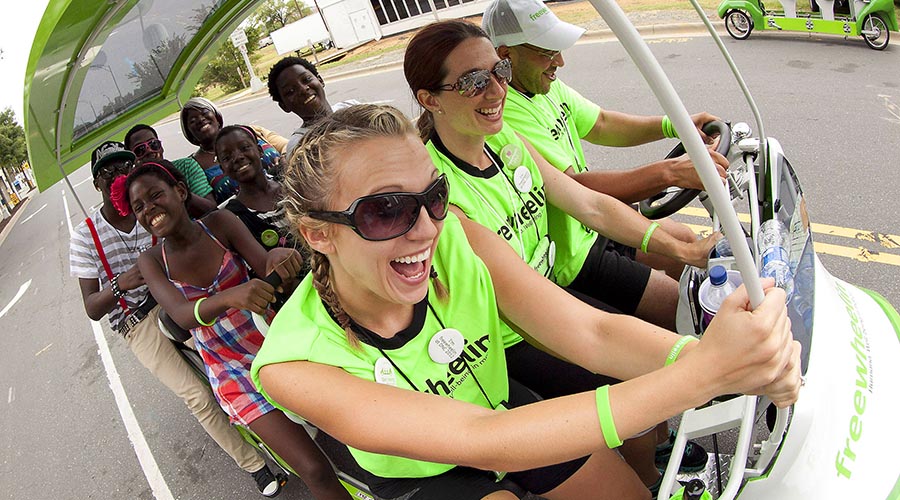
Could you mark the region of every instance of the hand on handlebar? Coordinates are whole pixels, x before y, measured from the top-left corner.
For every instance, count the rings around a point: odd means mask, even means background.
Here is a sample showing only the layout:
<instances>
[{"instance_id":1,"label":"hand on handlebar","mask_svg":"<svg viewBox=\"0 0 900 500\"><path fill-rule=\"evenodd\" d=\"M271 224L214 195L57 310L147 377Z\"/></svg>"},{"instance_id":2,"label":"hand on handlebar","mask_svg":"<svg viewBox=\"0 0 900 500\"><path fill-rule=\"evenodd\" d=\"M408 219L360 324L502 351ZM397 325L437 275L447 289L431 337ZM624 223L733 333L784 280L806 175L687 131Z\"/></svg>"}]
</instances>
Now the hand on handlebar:
<instances>
[{"instance_id":1,"label":"hand on handlebar","mask_svg":"<svg viewBox=\"0 0 900 500\"><path fill-rule=\"evenodd\" d=\"M693 163L686 153L675 159L671 169L674 176L674 180L673 185L680 188L705 190L703 185ZM721 154L716 151L721 138L717 137L712 143L708 145L709 153L719 176L724 184L727 175L726 171L729 166L729 161Z\"/></svg>"},{"instance_id":2,"label":"hand on handlebar","mask_svg":"<svg viewBox=\"0 0 900 500\"><path fill-rule=\"evenodd\" d=\"M686 248L682 254L679 260L686 264L702 268L707 266L708 260L711 250L716 243L723 235L719 232L715 232L709 236L689 243L684 243Z\"/></svg>"},{"instance_id":3,"label":"hand on handlebar","mask_svg":"<svg viewBox=\"0 0 900 500\"><path fill-rule=\"evenodd\" d=\"M712 138L707 135L702 129L705 124L714 121L719 121L722 119L706 112L702 112L691 115L691 119L698 131L702 139L705 143L710 144Z\"/></svg>"},{"instance_id":4,"label":"hand on handlebar","mask_svg":"<svg viewBox=\"0 0 900 500\"><path fill-rule=\"evenodd\" d=\"M794 403L799 395L800 380L799 345L793 341L786 309L784 291L775 287L773 280L765 278L762 282L765 294L764 300L757 309L750 311L749 297L743 285L725 300L697 346L687 356L703 355L703 365L708 369L707 378L715 385L714 394L751 393L763 393L769 395L777 405L783 407Z\"/></svg>"}]
</instances>

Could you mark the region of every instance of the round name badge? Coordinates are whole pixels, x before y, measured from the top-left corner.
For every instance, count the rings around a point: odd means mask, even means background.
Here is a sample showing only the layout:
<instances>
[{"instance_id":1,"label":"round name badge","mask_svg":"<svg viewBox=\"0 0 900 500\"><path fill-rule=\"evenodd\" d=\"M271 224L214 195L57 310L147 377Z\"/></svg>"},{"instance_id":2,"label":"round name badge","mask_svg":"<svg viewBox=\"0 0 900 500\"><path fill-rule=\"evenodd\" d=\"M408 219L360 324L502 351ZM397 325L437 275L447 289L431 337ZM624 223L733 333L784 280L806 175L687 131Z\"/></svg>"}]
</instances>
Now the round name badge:
<instances>
[{"instance_id":1,"label":"round name badge","mask_svg":"<svg viewBox=\"0 0 900 500\"><path fill-rule=\"evenodd\" d=\"M436 333L431 339L428 346L429 355L434 362L441 364L447 364L456 359L461 355L464 347L464 337L458 330L450 328L446 328Z\"/></svg>"},{"instance_id":2,"label":"round name badge","mask_svg":"<svg viewBox=\"0 0 900 500\"><path fill-rule=\"evenodd\" d=\"M505 166L512 168L522 165L524 155L521 148L515 144L507 144L500 149L500 156Z\"/></svg>"},{"instance_id":3,"label":"round name badge","mask_svg":"<svg viewBox=\"0 0 900 500\"><path fill-rule=\"evenodd\" d=\"M265 229L261 234L261 240L264 245L268 247L274 247L278 244L279 240L279 236L277 232L272 229Z\"/></svg>"},{"instance_id":4,"label":"round name badge","mask_svg":"<svg viewBox=\"0 0 900 500\"><path fill-rule=\"evenodd\" d=\"M531 172L524 166L519 166L514 173L514 183L517 189L522 193L526 193L530 191L533 185Z\"/></svg>"},{"instance_id":5,"label":"round name badge","mask_svg":"<svg viewBox=\"0 0 900 500\"><path fill-rule=\"evenodd\" d=\"M549 246L548 253L548 262L550 267L552 268L555 262L556 252L556 246L555 242L551 241Z\"/></svg>"},{"instance_id":6,"label":"round name badge","mask_svg":"<svg viewBox=\"0 0 900 500\"><path fill-rule=\"evenodd\" d=\"M397 385L393 366L386 357L381 357L375 361L374 373L375 381L381 384L395 386Z\"/></svg>"}]
</instances>

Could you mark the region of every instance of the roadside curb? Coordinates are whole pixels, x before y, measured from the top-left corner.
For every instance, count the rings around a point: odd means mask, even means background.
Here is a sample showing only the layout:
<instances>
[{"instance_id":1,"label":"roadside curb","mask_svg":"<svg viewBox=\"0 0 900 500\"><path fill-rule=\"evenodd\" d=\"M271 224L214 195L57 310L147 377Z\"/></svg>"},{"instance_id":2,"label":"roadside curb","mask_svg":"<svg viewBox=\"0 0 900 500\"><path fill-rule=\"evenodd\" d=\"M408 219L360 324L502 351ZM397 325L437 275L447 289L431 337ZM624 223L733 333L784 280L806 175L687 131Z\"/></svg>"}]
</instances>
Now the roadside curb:
<instances>
[{"instance_id":1,"label":"roadside curb","mask_svg":"<svg viewBox=\"0 0 900 500\"><path fill-rule=\"evenodd\" d=\"M33 193L37 190L31 190L24 198L16 208L15 213L12 214L0 234L0 247L3 244L15 225L21 217L33 197Z\"/></svg>"},{"instance_id":2,"label":"roadside curb","mask_svg":"<svg viewBox=\"0 0 900 500\"><path fill-rule=\"evenodd\" d=\"M704 22L689 22L646 25L636 27L641 36L647 38L659 38L678 35L687 36L695 36L707 33ZM324 70L320 73L324 79L335 81L377 73L401 68L403 63L402 59L374 65L342 71L338 69L332 70ZM610 29L587 31L578 43L593 43L608 40L612 40L616 38ZM247 92L219 102L222 106L226 106L249 101L267 94L267 89L263 89L254 93ZM723 20L709 19L719 34L726 34Z\"/></svg>"}]
</instances>

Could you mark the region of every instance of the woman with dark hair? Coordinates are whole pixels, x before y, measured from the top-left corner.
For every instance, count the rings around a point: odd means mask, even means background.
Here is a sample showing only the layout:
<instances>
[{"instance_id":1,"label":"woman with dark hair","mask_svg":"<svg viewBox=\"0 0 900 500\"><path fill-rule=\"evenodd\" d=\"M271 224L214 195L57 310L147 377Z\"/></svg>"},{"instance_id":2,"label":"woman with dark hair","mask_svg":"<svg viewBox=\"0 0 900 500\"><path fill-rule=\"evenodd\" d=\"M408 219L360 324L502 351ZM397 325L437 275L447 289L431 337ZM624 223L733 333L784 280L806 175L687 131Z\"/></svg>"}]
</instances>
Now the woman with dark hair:
<instances>
[{"instance_id":1,"label":"woman with dark hair","mask_svg":"<svg viewBox=\"0 0 900 500\"><path fill-rule=\"evenodd\" d=\"M452 188L450 196L451 209L460 217L468 230L476 222L502 237L531 268L554 281L559 270L576 266L582 279L592 282L592 287L568 291L596 307L614 313L625 313L673 330L678 290L676 281L637 262L604 252L589 252L581 262L560 262L571 257L568 252L556 252L555 235L550 232L553 215L571 214L583 224L609 237L695 265L704 265L715 236L686 244L614 198L588 189L548 164L527 142L501 121L507 86L512 74L509 60L498 58L488 37L478 26L462 21L443 21L424 27L408 42L403 70L411 90L424 110L418 120L419 133L439 171L446 174ZM504 337L507 361L512 377L544 397L572 394L609 381L530 346L511 329ZM649 433L622 450L623 454L650 490L656 489L661 481L653 451L660 443L660 461L666 460L672 446L665 445L669 434L666 424L660 423L656 433ZM706 451L695 443L690 443L682 463L685 471L702 469L707 463ZM485 251L475 239L472 246L480 256ZM583 238L590 239L594 233L583 229Z\"/></svg>"},{"instance_id":2,"label":"woman with dark hair","mask_svg":"<svg viewBox=\"0 0 900 500\"><path fill-rule=\"evenodd\" d=\"M792 342L782 291L767 281L764 305L749 313L747 292L742 288L729 297L699 342L687 343L674 334L629 316L605 314L573 298L529 268L508 246L476 223L468 231L449 209L447 177L440 175L405 115L388 106L357 105L335 113L309 130L285 172L286 207L291 226L311 249L312 271L279 312L251 369L254 380L267 399L305 418L349 446L358 463L371 474L367 482L378 498L413 500L519 499L528 491L549 499L650 499L649 492L612 450L626 438L687 408L704 403L716 393L755 391L761 387L779 406L793 403L799 389L799 344ZM627 382L541 402L509 378L503 354L501 317L511 320L542 345L593 371L609 373ZM487 251L478 256L468 241L480 240Z\"/></svg>"},{"instance_id":3,"label":"woman with dark hair","mask_svg":"<svg viewBox=\"0 0 900 500\"><path fill-rule=\"evenodd\" d=\"M595 251L588 243L583 253L556 252L556 240L564 240L549 232L554 216L570 215L589 228L616 241L683 263L704 266L710 249L719 235L689 243L680 240L612 197L590 190L551 166L526 140L504 125L502 118L508 83L512 75L509 60L499 59L488 37L478 26L462 21L443 21L426 26L411 39L406 50L404 68L407 81L418 102L424 109L418 121L419 131L440 171L447 173L454 188L452 203L460 214L498 232L526 260L548 277L573 268L578 273L573 283L589 282L591 286L574 288L626 314L631 314L666 328L673 329L678 296L677 282L660 272L653 272L648 266L599 248ZM596 239L596 233L582 230L584 241Z\"/></svg>"},{"instance_id":4,"label":"woman with dark hair","mask_svg":"<svg viewBox=\"0 0 900 500\"><path fill-rule=\"evenodd\" d=\"M180 161L196 163L202 168L213 190L216 203L221 204L237 192L239 185L224 173L215 155L214 144L217 135L223 124L222 114L212 102L202 97L195 97L188 100L183 107L180 114L180 122L183 135L192 144L198 146L198 150ZM280 148L286 144L286 139L264 128L255 126L263 152L263 167L272 174L276 176L280 159Z\"/></svg>"}]
</instances>

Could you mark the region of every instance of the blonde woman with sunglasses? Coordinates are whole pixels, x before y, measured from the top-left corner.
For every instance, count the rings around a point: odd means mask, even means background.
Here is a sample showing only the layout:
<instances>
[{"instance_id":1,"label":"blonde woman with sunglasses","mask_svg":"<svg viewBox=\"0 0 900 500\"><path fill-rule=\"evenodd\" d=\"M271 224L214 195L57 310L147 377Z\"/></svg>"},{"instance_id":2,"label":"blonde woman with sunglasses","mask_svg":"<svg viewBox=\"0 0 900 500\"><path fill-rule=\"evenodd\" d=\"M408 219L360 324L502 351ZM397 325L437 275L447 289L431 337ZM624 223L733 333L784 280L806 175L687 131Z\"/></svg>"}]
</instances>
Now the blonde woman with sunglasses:
<instances>
[{"instance_id":1,"label":"blonde woman with sunglasses","mask_svg":"<svg viewBox=\"0 0 900 500\"><path fill-rule=\"evenodd\" d=\"M678 336L629 316L605 314L575 299L531 269L510 247L479 225L468 228L449 210L450 184L433 166L430 156L406 118L394 108L364 104L336 112L310 129L285 172L286 207L291 226L311 249L311 271L275 319L251 369L255 384L275 406L297 413L348 445L358 463L371 474L368 484L379 498L428 499L520 499L528 490L549 499L580 498L647 499L651 495L611 449L624 438L721 393L764 391L779 405L792 404L799 388L798 345L792 341L781 290L768 286L763 306L749 313L747 294L741 289L729 298L700 342L684 345ZM541 344L592 371L608 373L627 382L556 399L540 401L509 378L503 353L501 317L510 319ZM708 376L691 384L680 383L701 370ZM485 252L477 257L468 241L481 241Z\"/></svg>"}]
</instances>

